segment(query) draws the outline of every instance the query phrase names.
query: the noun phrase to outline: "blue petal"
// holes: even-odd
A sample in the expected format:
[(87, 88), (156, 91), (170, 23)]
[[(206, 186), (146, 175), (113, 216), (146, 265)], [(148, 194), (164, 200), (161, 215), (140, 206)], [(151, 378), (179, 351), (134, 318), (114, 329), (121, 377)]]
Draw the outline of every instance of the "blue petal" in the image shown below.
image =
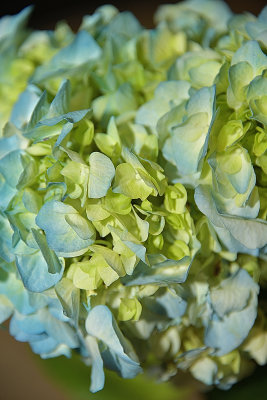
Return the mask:
[(13, 108), (11, 115), (10, 120), (18, 129), (22, 129), (29, 122), (33, 112), (39, 100), (41, 93), (40, 89), (33, 85), (29, 85), (26, 89), (19, 97)]
[(58, 201), (53, 200), (45, 203), (39, 212), (36, 218), (36, 222), (39, 227), (45, 231), (48, 245), (52, 249), (59, 255), (65, 257), (71, 257), (85, 253), (90, 245), (94, 242), (95, 235), (95, 231), (91, 223), (79, 215), (77, 211), (71, 206)]
[(249, 275), (245, 270), (240, 269), (232, 276), (224, 280), (218, 287), (211, 290), (211, 304), (214, 311), (210, 322), (205, 333), (205, 344), (210, 347), (216, 349), (216, 355), (221, 356), (230, 352), (239, 346), (247, 336), (254, 323), (257, 316), (257, 309), (259, 288)]
[(69, 71), (74, 68), (80, 67), (88, 63), (92, 62), (96, 60), (101, 56), (102, 50), (92, 36), (88, 32), (81, 30), (75, 37), (72, 43), (59, 51), (57, 53), (45, 66), (45, 64), (37, 68), (33, 77), (32, 81), (37, 83), (41, 82), (46, 79), (50, 78), (54, 76), (61, 75), (65, 72)]
[[(125, 340), (116, 323), (108, 307), (100, 305), (93, 308), (89, 313), (86, 320), (86, 329), (88, 334), (103, 342), (108, 348), (110, 352), (113, 352), (119, 364), (120, 375), (126, 378), (131, 378), (137, 375), (141, 370), (138, 362), (130, 357), (136, 357), (130, 344)], [(131, 356), (126, 355), (126, 351), (127, 351)]]
[(92, 359), (91, 383), (90, 387), (90, 392), (94, 393), (104, 388), (105, 376), (103, 366), (103, 360), (102, 360), (97, 341), (94, 337), (90, 336), (86, 336), (86, 344)]

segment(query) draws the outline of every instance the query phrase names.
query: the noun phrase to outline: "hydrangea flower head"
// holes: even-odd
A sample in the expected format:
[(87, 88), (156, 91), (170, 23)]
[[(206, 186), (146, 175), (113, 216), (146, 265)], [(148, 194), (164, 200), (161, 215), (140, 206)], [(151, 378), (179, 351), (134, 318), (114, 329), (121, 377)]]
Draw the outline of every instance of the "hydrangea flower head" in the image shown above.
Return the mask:
[(262, 366), (267, 360), (267, 342), (266, 319), (259, 295), (267, 280), (267, 174), (267, 8), (257, 18), (251, 15), (234, 15), (223, 1), (189, 0), (178, 4), (161, 6), (155, 16), (156, 29), (144, 29), (131, 13), (119, 11), (113, 6), (103, 6), (84, 19), (76, 35), (63, 22), (53, 31), (29, 31), (25, 28), (30, 7), (17, 15), (0, 19), (0, 297), (0, 323), (10, 318), (10, 332), (17, 340), (29, 343), (33, 351), (43, 358), (68, 356), (75, 350), (91, 369), (91, 391), (96, 392), (104, 387), (104, 367), (113, 370), (124, 378), (132, 378), (143, 371), (152, 371), (157, 378), (165, 380), (184, 370), (206, 384), (227, 388), (239, 380), (254, 360)]

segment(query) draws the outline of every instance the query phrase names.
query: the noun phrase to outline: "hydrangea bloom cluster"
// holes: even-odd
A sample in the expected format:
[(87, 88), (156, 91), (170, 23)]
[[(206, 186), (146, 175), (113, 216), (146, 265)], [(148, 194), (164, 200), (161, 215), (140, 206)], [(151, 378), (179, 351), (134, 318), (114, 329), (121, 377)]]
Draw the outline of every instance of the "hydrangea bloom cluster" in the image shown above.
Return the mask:
[(188, 371), (204, 384), (228, 388), (250, 370), (254, 360), (262, 366), (267, 360), (266, 310), (258, 293), (267, 283), (267, 7), (257, 18), (251, 14), (234, 15), (222, 1), (190, 0), (179, 4), (161, 6), (155, 16), (156, 29), (145, 30), (133, 15), (108, 5), (85, 17), (77, 34), (62, 22), (54, 31), (30, 31), (25, 28), (30, 7), (15, 16), (2, 18), (0, 22), (0, 245), (0, 322), (10, 318), (10, 332), (17, 340), (28, 342), (34, 352), (45, 358), (78, 352), (86, 364), (91, 365), (91, 391), (95, 392), (104, 387), (104, 367), (117, 371), (123, 378), (132, 378), (143, 370), (152, 371), (159, 379), (166, 380), (181, 370)]

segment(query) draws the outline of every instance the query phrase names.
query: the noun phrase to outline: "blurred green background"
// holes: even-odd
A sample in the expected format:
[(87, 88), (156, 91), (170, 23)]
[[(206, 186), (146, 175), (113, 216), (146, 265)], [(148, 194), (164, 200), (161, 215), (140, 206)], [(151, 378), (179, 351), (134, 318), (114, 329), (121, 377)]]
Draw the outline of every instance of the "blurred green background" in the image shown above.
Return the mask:
[(56, 359), (42, 360), (37, 356), (33, 354), (27, 344), (17, 342), (9, 335), (7, 327), (0, 329), (1, 356), (0, 361), (0, 400), (151, 400), (238, 400), (265, 399), (267, 391), (267, 367), (258, 367), (251, 376), (238, 383), (228, 391), (213, 389), (207, 392), (202, 385), (191, 380), (188, 386), (188, 377), (181, 374), (179, 385), (175, 385), (171, 383), (157, 383), (145, 376), (139, 376), (132, 380), (125, 380), (120, 378), (113, 372), (106, 372), (106, 384), (104, 390), (96, 394), (91, 394), (89, 390), (90, 380), (90, 368), (85, 366), (76, 355), (71, 360), (61, 357)]

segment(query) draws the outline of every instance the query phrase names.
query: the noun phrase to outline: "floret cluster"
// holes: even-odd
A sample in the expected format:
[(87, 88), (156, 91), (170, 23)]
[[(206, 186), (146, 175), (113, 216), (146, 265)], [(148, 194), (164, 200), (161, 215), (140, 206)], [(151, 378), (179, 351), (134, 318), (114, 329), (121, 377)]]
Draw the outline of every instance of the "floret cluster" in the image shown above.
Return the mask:
[(261, 298), (267, 279), (267, 7), (256, 17), (250, 14), (234, 15), (224, 2), (210, 0), (189, 0), (178, 4), (161, 6), (155, 16), (156, 27), (152, 30), (144, 29), (132, 13), (119, 11), (110, 4), (97, 9), (93, 15), (85, 16), (78, 32), (74, 34), (66, 23), (59, 23), (53, 31), (30, 31), (26, 25), (31, 8), (26, 8), (19, 15), (3, 17), (0, 23), (0, 323), (10, 318), (10, 332), (17, 340), (28, 342), (34, 352), (45, 358), (79, 353), (86, 364), (91, 365), (91, 391), (96, 392), (104, 387), (104, 367), (115, 371), (125, 378), (132, 378), (143, 370), (153, 372), (158, 379), (167, 380), (181, 370), (188, 371), (199, 381), (227, 389), (251, 369), (251, 363), (265, 364), (267, 360), (266, 308)]

